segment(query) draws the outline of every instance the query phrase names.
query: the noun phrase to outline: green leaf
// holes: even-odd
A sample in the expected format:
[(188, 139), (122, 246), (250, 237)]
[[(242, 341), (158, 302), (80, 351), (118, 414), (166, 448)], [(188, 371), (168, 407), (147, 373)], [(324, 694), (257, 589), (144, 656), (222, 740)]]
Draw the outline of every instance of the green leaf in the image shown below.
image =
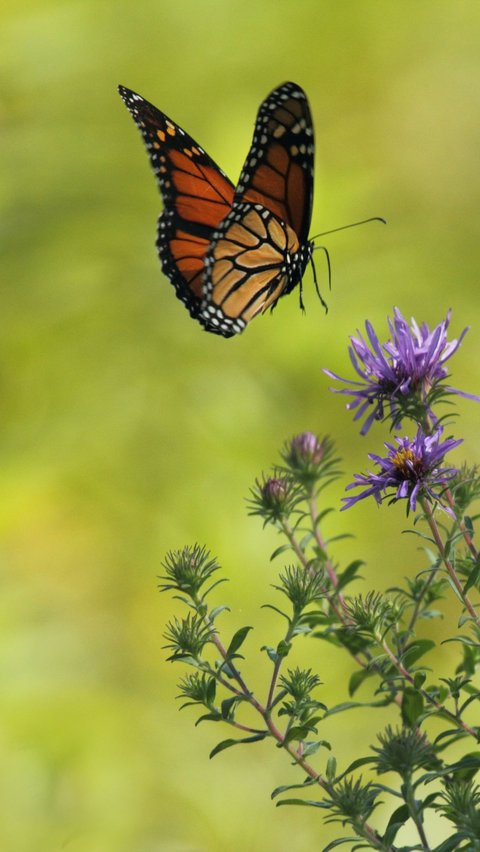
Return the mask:
[[(304, 740), (315, 730), (310, 723), (304, 725), (300, 725), (292, 726), (287, 733), (284, 738), (283, 745), (286, 745), (293, 741), (300, 741)], [(319, 721), (319, 717), (314, 721)]]
[(213, 621), (216, 619), (218, 615), (225, 611), (230, 611), (230, 607), (229, 607), (225, 605), (220, 605), (211, 610), (209, 614), (210, 620)]
[(464, 839), (465, 839), (462, 833), (456, 833), (442, 843), (438, 846), (433, 849), (432, 852), (452, 852), (452, 850), (458, 849), (459, 843)]
[(385, 707), (392, 703), (393, 697), (389, 693), (386, 698), (377, 701), (367, 702), (358, 702), (354, 701), (348, 702), (343, 702), (328, 709), (325, 714), (325, 718), (334, 714), (348, 710), (363, 707)]
[(404, 804), (397, 808), (391, 816), (382, 839), (386, 845), (390, 846), (393, 842), (399, 830), (409, 818), (410, 814), (408, 806)]
[(425, 672), (420, 671), (416, 671), (414, 675), (414, 686), (417, 690), (421, 688), (425, 682), (426, 678), (426, 676)]
[(343, 844), (358, 841), (358, 837), (345, 837), (343, 838), (337, 839), (330, 842), (327, 846), (323, 848), (322, 852), (330, 852), (328, 851)]
[(248, 633), (253, 627), (246, 626), (239, 629), (234, 635), (227, 650), (226, 655), (227, 660), (232, 659), (233, 656), (243, 643)]
[(216, 694), (216, 681), (214, 677), (211, 677), (208, 682), (206, 694), (206, 698), (210, 705), (214, 702)]
[(203, 715), (196, 721), (195, 726), (199, 725), (202, 721), (211, 721), (215, 722), (222, 721), (222, 717), (220, 713), (214, 711)]
[(446, 579), (451, 589), (457, 598), (461, 603), (463, 603), (462, 596), (461, 594), (456, 587), (449, 575)]
[(317, 783), (317, 779), (308, 777), (304, 782), (300, 783), (285, 785), (280, 786), (274, 789), (271, 794), (271, 799), (273, 799), (280, 794), (289, 790), (296, 789), (303, 789), (309, 786), (311, 786)]
[[(478, 643), (468, 637), (464, 636), (458, 636), (443, 640), (441, 644), (446, 644), (450, 642), (458, 642), (466, 646), (474, 648), (478, 648)], [(470, 615), (465, 618), (466, 621), (470, 620)]]
[(243, 700), (243, 698), (238, 696), (234, 696), (223, 700), (221, 703), (221, 715), (224, 720), (233, 719), (234, 717), (233, 711), (236, 704)]
[(326, 507), (319, 512), (315, 521), (315, 527), (316, 527), (329, 515), (334, 511), (333, 507)]
[(355, 560), (349, 564), (345, 570), (338, 575), (338, 583), (336, 587), (337, 592), (345, 588), (346, 585), (353, 581), (356, 577), (358, 571), (365, 563), (361, 560)]
[(429, 783), (435, 779), (453, 775), (457, 778), (461, 780), (472, 777), (480, 768), (480, 752), (471, 753), (460, 760), (454, 763), (441, 768), (440, 770), (427, 772), (418, 780), (417, 784), (422, 782)]
[(350, 678), (348, 687), (349, 695), (353, 697), (353, 696), (362, 683), (368, 678), (373, 676), (373, 671), (366, 669), (361, 669), (358, 671), (354, 672)]
[(319, 740), (321, 741), (313, 741), (309, 742), (304, 746), (303, 751), (303, 757), (305, 758), (314, 754), (319, 750), (322, 746), (328, 748), (330, 751), (331, 745), (325, 741)]
[(418, 719), (422, 713), (424, 708), (424, 703), (423, 698), (418, 691), (410, 687), (406, 687), (403, 694), (401, 709), (402, 720), (404, 724), (411, 727), (415, 726)]
[(277, 657), (281, 658), (285, 658), (289, 653), (291, 649), (291, 642), (286, 642), (283, 640), (279, 642), (276, 650), (277, 652)]
[(416, 640), (408, 645), (405, 649), (402, 655), (402, 661), (407, 668), (409, 668), (426, 653), (433, 648), (435, 648), (435, 642), (431, 640), (423, 639), (421, 640)]
[(277, 653), (276, 649), (273, 648), (269, 646), (263, 646), (262, 645), (261, 650), (266, 652), (270, 660), (275, 664), (281, 659)]
[(313, 539), (313, 535), (311, 532), (307, 532), (302, 538), (299, 543), (300, 548), (304, 553), (308, 545), (312, 540)]
[(311, 800), (295, 799), (285, 799), (278, 802), (276, 806), (279, 807), (285, 805), (297, 805), (309, 807), (315, 807), (325, 809), (330, 806), (325, 803)]
[(250, 737), (245, 738), (241, 739), (228, 739), (221, 742), (211, 751), (209, 757), (212, 758), (220, 752), (237, 745), (242, 744), (247, 744), (260, 741), (266, 738), (268, 734), (266, 733), (257, 734)]
[(335, 778), (336, 774), (337, 762), (335, 756), (330, 756), (327, 761), (325, 773), (326, 777), (329, 782), (333, 782)]
[(201, 661), (199, 661), (187, 653), (181, 653), (174, 653), (166, 658), (166, 661), (171, 662), (181, 662), (185, 664), (190, 665), (195, 668), (202, 669), (203, 665)]
[(292, 549), (290, 544), (288, 543), (280, 546), (273, 552), (270, 558), (270, 561), (273, 561), (275, 558), (283, 553)]
[(290, 623), (290, 619), (288, 615), (275, 606), (271, 604), (265, 604), (260, 608), (265, 608), (273, 610), (275, 612), (283, 617)]
[(458, 780), (467, 781), (473, 778), (480, 768), (480, 752), (471, 752), (464, 755), (458, 762), (454, 774), (455, 779)]
[(345, 777), (349, 773), (362, 766), (373, 763), (376, 759), (373, 757), (362, 757), (364, 758), (359, 758), (353, 761), (337, 779), (338, 782)]
[(422, 804), (422, 811), (425, 811), (426, 809), (434, 806), (434, 804), (440, 795), (440, 791), (432, 793), (424, 798)]
[(478, 561), (471, 571), (463, 589), (464, 595), (468, 592), (472, 586), (477, 585), (480, 575), (480, 561)]

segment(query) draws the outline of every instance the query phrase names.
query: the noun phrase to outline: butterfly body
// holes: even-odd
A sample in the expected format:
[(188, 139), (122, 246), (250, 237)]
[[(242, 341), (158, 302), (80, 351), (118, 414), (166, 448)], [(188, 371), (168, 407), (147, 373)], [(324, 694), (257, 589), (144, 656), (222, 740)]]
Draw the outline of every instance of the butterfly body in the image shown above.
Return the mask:
[(262, 103), (258, 112), (252, 144), (236, 187), (198, 144), (166, 115), (129, 89), (119, 87), (120, 93), (143, 136), (163, 199), (164, 210), (159, 219), (156, 243), (163, 270), (192, 316), (208, 331), (228, 337), (241, 332), (253, 317), (273, 307), (281, 296), (288, 294), (301, 280), (312, 253), (312, 245), (308, 242), (313, 196), (313, 127), (307, 99), (302, 89), (293, 83), (286, 83), (273, 91)]

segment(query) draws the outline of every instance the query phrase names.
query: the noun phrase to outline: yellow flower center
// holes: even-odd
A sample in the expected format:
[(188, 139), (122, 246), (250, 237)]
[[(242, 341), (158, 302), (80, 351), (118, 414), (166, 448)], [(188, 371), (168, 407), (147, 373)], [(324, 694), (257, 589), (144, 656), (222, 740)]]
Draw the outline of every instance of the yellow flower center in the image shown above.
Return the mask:
[[(393, 457), (393, 464), (404, 474), (411, 470), (411, 466), (416, 460), (413, 452), (411, 448), (402, 448), (397, 451)], [(407, 464), (410, 462), (410, 465)]]

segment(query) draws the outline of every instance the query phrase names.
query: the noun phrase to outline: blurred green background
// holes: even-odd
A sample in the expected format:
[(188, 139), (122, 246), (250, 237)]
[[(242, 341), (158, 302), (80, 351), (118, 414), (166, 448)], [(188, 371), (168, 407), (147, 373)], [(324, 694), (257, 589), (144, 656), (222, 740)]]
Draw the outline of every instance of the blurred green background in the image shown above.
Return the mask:
[[(259, 605), (269, 597), (276, 570), (267, 559), (278, 540), (245, 512), (244, 498), (254, 478), (270, 465), (284, 439), (306, 428), (336, 437), (346, 476), (329, 495), (337, 507), (346, 482), (367, 464), (366, 452), (379, 450), (386, 432), (379, 427), (363, 440), (320, 368), (349, 374), (346, 338), (369, 317), (384, 337), (393, 306), (433, 325), (453, 307), (452, 333), (473, 325), (453, 365), (453, 384), (477, 393), (480, 320), (478, 289), (480, 178), (479, 162), (480, 4), (447, 0), (275, 0), (186, 0), (182, 3), (147, 0), (9, 0), (1, 9), (1, 371), (1, 789), (0, 848), (13, 852), (219, 852), (223, 850), (301, 852), (322, 847), (334, 834), (313, 810), (275, 809), (268, 796), (274, 786), (301, 778), (280, 753), (265, 743), (208, 759), (209, 748), (230, 733), (215, 726), (193, 729), (193, 711), (178, 712), (176, 683), (183, 671), (166, 663), (161, 632), (178, 605), (155, 591), (165, 550), (198, 540), (216, 552), (231, 582), (216, 595), (233, 609), (223, 620), (227, 636), (243, 623), (257, 626), (247, 642), (250, 678), (263, 692), (267, 666), (257, 649), (278, 639), (281, 625)], [(191, 320), (162, 275), (153, 244), (160, 201), (140, 138), (115, 89), (120, 82), (138, 91), (187, 129), (235, 181), (248, 149), (258, 104), (273, 87), (289, 78), (304, 86), (310, 98), (317, 138), (313, 233), (373, 215), (385, 215), (389, 227), (374, 224), (326, 238), (333, 264), (333, 285), (325, 317), (307, 270), (304, 284), (305, 316), (300, 312), (296, 292), (234, 340), (207, 335)], [(422, 564), (413, 537), (398, 538), (405, 525), (403, 507), (380, 512), (372, 502), (330, 519), (329, 534), (352, 530), (358, 539), (339, 543), (334, 554), (341, 561), (362, 556), (369, 586), (382, 589)], [(333, 718), (322, 732), (345, 762), (373, 742), (377, 719), (362, 713)], [(307, 641), (300, 650), (325, 681), (319, 698), (330, 704), (344, 700), (349, 662)], [(461, 401), (463, 447), (456, 458), (476, 457), (478, 409)], [(325, 293), (327, 276), (319, 254), (316, 267)], [(455, 650), (445, 645), (445, 666)]]

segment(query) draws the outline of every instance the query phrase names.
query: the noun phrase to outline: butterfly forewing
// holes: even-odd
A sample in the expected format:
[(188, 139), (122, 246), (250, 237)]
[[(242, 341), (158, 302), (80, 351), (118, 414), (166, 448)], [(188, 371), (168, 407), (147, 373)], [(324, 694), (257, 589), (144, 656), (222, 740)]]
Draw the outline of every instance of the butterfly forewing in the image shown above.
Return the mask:
[(311, 113), (305, 93), (296, 83), (287, 82), (276, 89), (263, 101), (257, 115), (252, 144), (235, 191), (235, 202), (247, 201), (261, 204), (290, 226), (295, 232), (301, 244), (307, 241), (310, 226), (313, 196), (314, 137)]
[(203, 293), (204, 259), (214, 231), (231, 209), (234, 195), (234, 186), (217, 165), (192, 138), (162, 112), (140, 96), (120, 85), (119, 92), (142, 134), (164, 203), (164, 211), (158, 220), (157, 247), (164, 272), (174, 284), (177, 296), (185, 303), (191, 315), (197, 317)]
[(221, 333), (233, 329), (237, 333), (258, 313), (274, 306), (280, 296), (287, 294), (300, 282), (311, 253), (311, 246), (308, 242), (313, 195), (313, 169), (314, 149), (313, 126), (308, 102), (302, 89), (294, 83), (286, 83), (273, 91), (262, 103), (257, 116), (252, 144), (236, 188), (232, 211), (218, 227), (206, 257), (207, 272), (204, 281), (204, 298), (201, 308), (201, 317), (212, 324), (216, 323)]

